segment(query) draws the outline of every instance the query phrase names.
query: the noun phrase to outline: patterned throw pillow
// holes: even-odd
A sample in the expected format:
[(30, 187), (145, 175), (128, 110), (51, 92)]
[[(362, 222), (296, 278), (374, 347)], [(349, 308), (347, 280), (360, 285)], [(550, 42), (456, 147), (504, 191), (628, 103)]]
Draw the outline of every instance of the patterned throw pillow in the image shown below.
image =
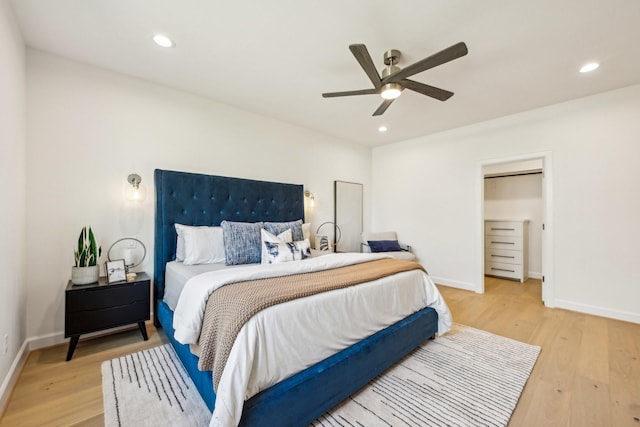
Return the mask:
[(226, 265), (233, 265), (261, 263), (261, 231), (263, 224), (262, 222), (252, 223), (222, 221), (221, 225), (223, 232), (226, 261)]
[(274, 235), (278, 235), (288, 229), (291, 229), (294, 242), (295, 241), (302, 241), (304, 238), (302, 230), (302, 220), (286, 222), (265, 222), (263, 228)]
[(278, 243), (264, 242), (268, 253), (268, 263), (272, 264), (306, 259), (311, 257), (310, 245), (308, 240), (306, 238), (305, 240), (293, 242), (284, 242)]
[(269, 232), (262, 228), (261, 233), (261, 237), (262, 241), (261, 248), (261, 264), (268, 264), (269, 260), (267, 248), (264, 242), (274, 243), (289, 242), (293, 242), (291, 229), (288, 229), (276, 236)]

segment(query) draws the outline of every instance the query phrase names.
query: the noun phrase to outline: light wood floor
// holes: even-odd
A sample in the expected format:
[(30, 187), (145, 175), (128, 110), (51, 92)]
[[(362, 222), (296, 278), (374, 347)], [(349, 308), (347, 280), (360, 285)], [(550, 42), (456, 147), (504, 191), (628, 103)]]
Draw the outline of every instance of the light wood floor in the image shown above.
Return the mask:
[[(510, 422), (509, 426), (627, 426), (640, 427), (640, 325), (611, 320), (557, 309), (547, 309), (542, 305), (540, 281), (530, 279), (523, 284), (487, 277), (485, 295), (439, 286), (450, 307), (456, 322), (540, 346), (542, 350)], [(0, 426), (102, 426), (103, 415), (100, 364), (106, 360), (166, 342), (166, 337), (148, 324), (149, 341), (143, 342), (137, 330), (81, 341), (71, 362), (65, 362), (66, 345), (34, 351), (29, 356), (3, 416), (0, 420)]]
[(104, 426), (101, 377), (101, 362), (169, 342), (162, 331), (158, 332), (150, 321), (146, 323), (149, 341), (144, 341), (137, 326), (132, 330), (90, 339), (80, 340), (71, 361), (65, 361), (68, 344), (60, 345), (31, 352), (28, 357), (0, 422), (0, 427), (39, 426)]
[(598, 426), (609, 427), (640, 426), (640, 325), (597, 317), (559, 309), (547, 309), (541, 302), (541, 285), (539, 280), (528, 279), (524, 284), (487, 277), (485, 281), (485, 294), (481, 295), (443, 286), (439, 287), (452, 312), (456, 322), (542, 347), (541, 352), (508, 426)]

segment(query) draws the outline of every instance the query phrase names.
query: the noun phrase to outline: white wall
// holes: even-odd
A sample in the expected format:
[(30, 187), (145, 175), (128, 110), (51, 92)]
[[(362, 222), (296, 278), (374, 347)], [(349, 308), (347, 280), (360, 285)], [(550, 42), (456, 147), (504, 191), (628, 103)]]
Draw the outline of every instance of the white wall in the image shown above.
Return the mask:
[[(25, 223), (26, 201), (26, 109), (25, 48), (9, 0), (0, 0), (0, 155), (0, 197), (3, 201), (0, 211), (0, 230), (2, 234), (0, 241), (0, 296), (0, 412), (5, 402), (10, 386), (11, 379), (16, 370), (19, 355), (25, 351), (21, 346), (25, 339), (25, 309), (26, 287), (25, 280), (26, 232)], [(8, 338), (8, 349), (5, 355), (5, 334)]]
[(480, 164), (494, 160), (550, 151), (552, 156), (552, 195), (555, 274), (555, 302), (556, 306), (640, 322), (640, 269), (636, 268), (640, 235), (640, 108), (640, 86), (633, 86), (590, 97), (572, 101), (437, 134), (374, 149), (372, 168), (372, 229), (397, 229), (400, 238), (412, 244), (417, 255), (439, 283), (477, 289), (481, 264), (478, 202), (481, 196)]
[(537, 174), (486, 178), (484, 182), (484, 219), (528, 219), (528, 276), (534, 278), (541, 278), (542, 274), (541, 255), (543, 211), (542, 188), (542, 173)]
[[(153, 169), (158, 168), (303, 184), (314, 193), (316, 202), (311, 219), (315, 226), (333, 218), (333, 181), (337, 179), (364, 183), (366, 210), (369, 198), (371, 149), (243, 111), (190, 94), (68, 60), (38, 51), (29, 50), (27, 62), (29, 135), (27, 157), (28, 161), (27, 240), (30, 261), (35, 267), (28, 270), (29, 285), (27, 333), (39, 346), (61, 341), (64, 327), (64, 289), (70, 276), (73, 246), (81, 227), (86, 224), (92, 226), (105, 252), (116, 239), (126, 236), (137, 237), (145, 243), (149, 254), (142, 268), (152, 275), (154, 202)], [(125, 203), (123, 195), (127, 175), (133, 172), (140, 174), (147, 193), (145, 202), (136, 208)]]

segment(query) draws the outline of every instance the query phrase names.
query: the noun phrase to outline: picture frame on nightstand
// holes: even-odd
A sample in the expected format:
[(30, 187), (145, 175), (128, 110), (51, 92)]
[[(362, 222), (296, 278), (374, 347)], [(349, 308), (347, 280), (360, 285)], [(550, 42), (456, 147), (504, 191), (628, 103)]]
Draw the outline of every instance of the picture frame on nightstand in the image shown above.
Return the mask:
[(105, 269), (107, 276), (107, 282), (112, 283), (126, 281), (126, 274), (125, 259), (119, 259), (117, 260), (107, 261), (105, 264)]

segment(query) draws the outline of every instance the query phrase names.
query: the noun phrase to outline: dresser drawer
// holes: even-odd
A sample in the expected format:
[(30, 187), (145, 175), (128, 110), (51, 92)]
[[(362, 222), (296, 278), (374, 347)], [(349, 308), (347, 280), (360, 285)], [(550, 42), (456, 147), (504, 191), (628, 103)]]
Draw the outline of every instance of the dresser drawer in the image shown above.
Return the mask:
[(503, 263), (493, 262), (487, 261), (485, 264), (485, 274), (490, 275), (511, 278), (522, 280), (523, 274), (523, 269), (522, 265), (509, 264)]
[(510, 264), (523, 265), (523, 252), (515, 250), (500, 249), (488, 248), (485, 252), (485, 258), (487, 262), (494, 262)]
[(491, 236), (487, 235), (485, 238), (485, 248), (490, 249), (501, 249), (514, 250), (521, 251), (523, 247), (522, 242), (522, 237), (506, 236)]
[(515, 221), (485, 221), (485, 235), (502, 236), (522, 236), (523, 230), (523, 223)]

